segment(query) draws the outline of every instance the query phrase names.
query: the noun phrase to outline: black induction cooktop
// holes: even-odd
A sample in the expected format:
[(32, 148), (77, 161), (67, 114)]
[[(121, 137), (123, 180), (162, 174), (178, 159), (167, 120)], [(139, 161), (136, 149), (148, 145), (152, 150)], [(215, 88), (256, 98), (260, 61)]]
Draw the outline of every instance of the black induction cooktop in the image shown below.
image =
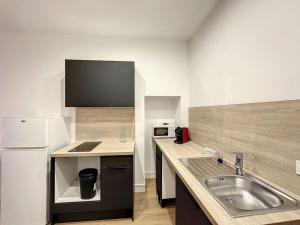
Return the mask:
[(103, 142), (85, 142), (81, 144), (74, 148), (68, 151), (71, 152), (89, 152), (91, 151), (100, 144)]

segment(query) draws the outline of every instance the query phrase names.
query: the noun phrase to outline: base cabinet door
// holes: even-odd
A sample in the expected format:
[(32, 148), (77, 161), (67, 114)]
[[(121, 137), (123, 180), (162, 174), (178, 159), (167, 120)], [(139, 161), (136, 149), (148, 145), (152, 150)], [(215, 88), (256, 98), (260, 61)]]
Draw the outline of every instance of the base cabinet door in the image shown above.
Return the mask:
[(195, 200), (186, 187), (179, 177), (176, 174), (176, 225), (211, 225), (211, 223), (196, 201)]
[(159, 202), (162, 204), (162, 153), (158, 146), (156, 146), (156, 190)]
[(101, 199), (103, 206), (104, 210), (126, 210), (133, 211), (133, 156), (108, 156), (106, 157), (101, 157), (101, 172), (100, 176), (101, 184)]

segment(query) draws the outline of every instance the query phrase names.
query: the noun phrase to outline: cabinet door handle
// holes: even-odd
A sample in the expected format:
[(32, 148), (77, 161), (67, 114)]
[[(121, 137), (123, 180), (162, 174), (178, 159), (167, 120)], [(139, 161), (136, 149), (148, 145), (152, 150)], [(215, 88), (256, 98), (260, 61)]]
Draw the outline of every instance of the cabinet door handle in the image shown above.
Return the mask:
[(128, 166), (118, 166), (114, 167), (108, 167), (108, 170), (123, 170), (129, 168)]

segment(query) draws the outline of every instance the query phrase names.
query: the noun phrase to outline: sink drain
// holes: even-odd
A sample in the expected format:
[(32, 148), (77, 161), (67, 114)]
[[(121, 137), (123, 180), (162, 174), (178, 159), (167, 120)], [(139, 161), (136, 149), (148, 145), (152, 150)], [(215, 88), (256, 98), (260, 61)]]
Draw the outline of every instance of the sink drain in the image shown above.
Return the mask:
[(233, 204), (234, 205), (238, 203), (239, 202), (235, 200), (230, 197), (226, 198), (226, 200), (230, 203), (228, 204)]

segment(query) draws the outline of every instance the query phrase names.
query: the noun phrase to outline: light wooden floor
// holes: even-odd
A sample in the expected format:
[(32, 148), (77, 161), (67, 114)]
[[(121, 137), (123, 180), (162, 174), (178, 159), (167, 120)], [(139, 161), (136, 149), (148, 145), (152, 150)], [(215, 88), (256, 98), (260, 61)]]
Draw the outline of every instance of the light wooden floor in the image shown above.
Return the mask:
[(87, 222), (65, 223), (60, 223), (60, 225), (175, 225), (175, 206), (165, 207), (167, 208), (161, 208), (157, 201), (156, 194), (155, 183), (155, 179), (146, 179), (146, 193), (135, 193), (135, 220), (133, 221), (130, 219), (111, 220), (93, 221)]

